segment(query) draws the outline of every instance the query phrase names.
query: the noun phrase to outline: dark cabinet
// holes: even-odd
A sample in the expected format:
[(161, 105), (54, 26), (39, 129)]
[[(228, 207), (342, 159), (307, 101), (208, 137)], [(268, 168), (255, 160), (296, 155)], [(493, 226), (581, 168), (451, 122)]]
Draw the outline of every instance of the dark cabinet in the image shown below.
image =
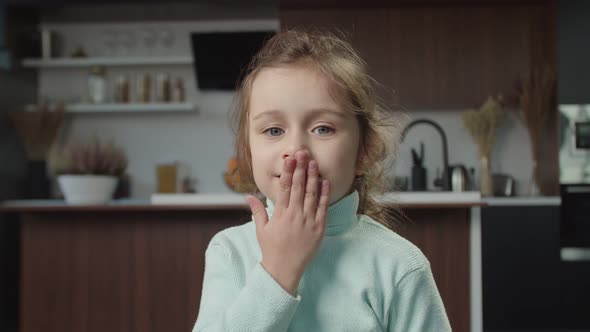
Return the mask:
[(590, 322), (587, 314), (590, 310), (587, 297), (590, 292), (590, 262), (569, 262), (561, 260), (560, 250), (560, 206), (493, 206), (482, 209), (481, 227), (482, 241), (482, 271), (483, 323), (484, 331), (551, 330), (551, 329), (584, 331), (590, 329)]
[(6, 23), (5, 14), (5, 10), (4, 6), (0, 3), (0, 70), (4, 70), (9, 69), (10, 65), (10, 55), (8, 51), (6, 46), (5, 27)]
[(559, 244), (559, 207), (549, 206), (504, 206), (483, 208), (481, 221), (482, 247), (482, 283), (484, 331), (508, 330), (518, 328), (538, 329), (557, 326), (556, 316), (558, 300), (558, 288), (556, 282), (559, 278), (560, 249)]
[(558, 102), (561, 104), (585, 104), (590, 103), (590, 93), (588, 88), (590, 85), (590, 43), (587, 42), (590, 35), (590, 2), (584, 0), (558, 1), (557, 32), (557, 53), (558, 83)]

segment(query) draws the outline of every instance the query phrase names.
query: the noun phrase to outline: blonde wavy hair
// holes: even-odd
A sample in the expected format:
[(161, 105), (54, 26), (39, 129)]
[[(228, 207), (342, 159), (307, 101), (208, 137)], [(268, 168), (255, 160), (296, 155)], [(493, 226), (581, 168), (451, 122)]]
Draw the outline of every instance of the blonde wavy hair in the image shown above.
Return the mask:
[(257, 192), (253, 177), (248, 131), (248, 117), (250, 96), (253, 83), (260, 71), (266, 68), (294, 65), (310, 65), (318, 69), (333, 82), (330, 95), (346, 109), (354, 113), (358, 121), (360, 130), (360, 144), (358, 165), (364, 174), (354, 179), (353, 188), (359, 192), (359, 207), (357, 213), (365, 214), (389, 228), (393, 228), (395, 221), (389, 218), (392, 214), (391, 206), (384, 206), (377, 197), (385, 191), (387, 184), (384, 174), (384, 170), (389, 161), (393, 162), (401, 136), (401, 129), (399, 121), (392, 121), (392, 113), (387, 113), (380, 106), (375, 92), (377, 83), (367, 74), (367, 65), (345, 39), (343, 34), (338, 35), (327, 31), (308, 31), (291, 29), (275, 34), (253, 58), (244, 72), (243, 79), (239, 82), (230, 121), (236, 134), (235, 149), (237, 160), (237, 170), (243, 186), (251, 188)]

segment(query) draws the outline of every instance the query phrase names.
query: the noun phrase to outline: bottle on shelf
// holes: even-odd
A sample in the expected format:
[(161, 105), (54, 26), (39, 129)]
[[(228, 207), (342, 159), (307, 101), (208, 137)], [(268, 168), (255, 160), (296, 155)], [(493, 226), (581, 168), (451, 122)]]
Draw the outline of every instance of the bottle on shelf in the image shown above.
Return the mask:
[(130, 85), (128, 77), (124, 75), (120, 75), (120, 76), (116, 78), (115, 82), (114, 93), (114, 101), (117, 103), (129, 103), (130, 101)]
[(185, 94), (184, 83), (182, 78), (177, 78), (175, 82), (173, 91), (172, 92), (172, 101), (180, 103), (185, 101)]
[(151, 102), (151, 76), (147, 72), (142, 74), (138, 75), (136, 82), (136, 101), (139, 103), (147, 103)]
[(171, 95), (171, 84), (169, 75), (166, 73), (159, 73), (156, 78), (156, 102), (169, 102), (172, 100)]

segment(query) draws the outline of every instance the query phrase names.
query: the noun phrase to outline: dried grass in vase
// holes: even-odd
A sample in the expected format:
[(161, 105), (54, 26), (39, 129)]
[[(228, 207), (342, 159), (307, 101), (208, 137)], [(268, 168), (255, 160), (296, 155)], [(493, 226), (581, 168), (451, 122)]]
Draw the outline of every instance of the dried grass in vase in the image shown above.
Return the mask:
[(50, 111), (46, 105), (39, 105), (35, 110), (15, 112), (11, 113), (12, 121), (25, 147), (28, 160), (33, 161), (44, 161), (52, 144), (56, 139), (63, 122), (64, 114), (64, 107), (61, 103), (55, 109)]
[(478, 151), (480, 159), (480, 190), (483, 196), (488, 196), (492, 194), (491, 163), (491, 156), (495, 141), (497, 128), (499, 127), (505, 116), (505, 114), (500, 103), (490, 96), (481, 107), (479, 111), (467, 111), (462, 114), (464, 126), (473, 138), (478, 147)]
[(531, 144), (531, 150), (533, 162), (533, 179), (531, 182), (530, 194), (534, 195), (539, 193), (539, 176), (537, 168), (537, 163), (541, 154), (541, 145), (542, 137), (546, 134), (550, 118), (555, 109), (556, 87), (556, 75), (554, 70), (550, 66), (546, 66), (540, 69), (536, 69), (532, 71), (529, 77), (522, 86), (522, 91), (520, 95), (521, 118), (528, 131)]
[(478, 151), (481, 156), (490, 156), (495, 142), (496, 131), (505, 116), (505, 114), (499, 102), (491, 97), (481, 106), (480, 111), (467, 111), (462, 114), (464, 125), (478, 146)]

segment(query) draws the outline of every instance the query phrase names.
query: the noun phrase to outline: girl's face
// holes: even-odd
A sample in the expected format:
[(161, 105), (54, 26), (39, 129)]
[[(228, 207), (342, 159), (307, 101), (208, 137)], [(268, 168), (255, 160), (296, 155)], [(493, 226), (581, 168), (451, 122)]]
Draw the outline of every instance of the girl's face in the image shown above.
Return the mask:
[(252, 85), (249, 108), (248, 129), (254, 179), (260, 191), (274, 203), (279, 188), (279, 178), (285, 157), (292, 156), (299, 150), (307, 151), (309, 158), (317, 161), (321, 178), (330, 180), (330, 204), (351, 192), (353, 180), (358, 173), (356, 168), (360, 138), (358, 121), (353, 113), (345, 111), (331, 96), (329, 92), (330, 80), (318, 70), (305, 66), (296, 65), (263, 69), (259, 72)]

